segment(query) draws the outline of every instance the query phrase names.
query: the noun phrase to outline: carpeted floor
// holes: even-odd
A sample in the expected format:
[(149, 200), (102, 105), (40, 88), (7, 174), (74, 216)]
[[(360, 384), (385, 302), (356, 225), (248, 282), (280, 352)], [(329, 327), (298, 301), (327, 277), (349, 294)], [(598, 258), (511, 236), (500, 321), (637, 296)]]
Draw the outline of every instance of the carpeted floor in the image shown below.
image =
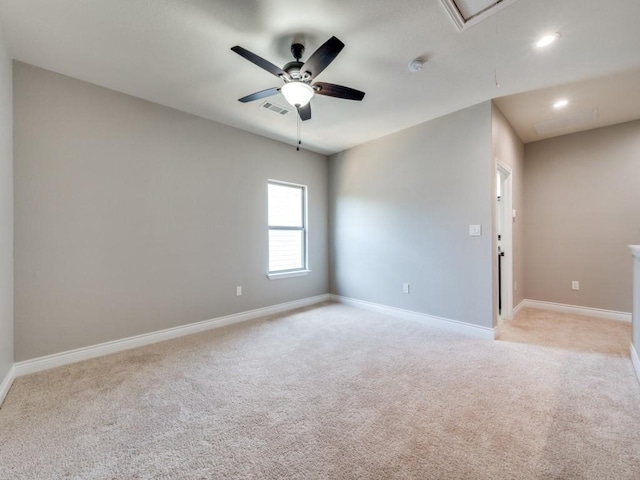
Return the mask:
[(629, 357), (632, 337), (632, 328), (631, 323), (624, 322), (530, 308), (524, 308), (517, 314), (514, 320), (500, 324), (497, 338), (500, 340), (588, 352)]
[(640, 387), (628, 358), (506, 342), (495, 342), (458, 336), (423, 325), (341, 305), (329, 304), (263, 320), (213, 331), (18, 378), (0, 411), (0, 479), (148, 479), (640, 479)]

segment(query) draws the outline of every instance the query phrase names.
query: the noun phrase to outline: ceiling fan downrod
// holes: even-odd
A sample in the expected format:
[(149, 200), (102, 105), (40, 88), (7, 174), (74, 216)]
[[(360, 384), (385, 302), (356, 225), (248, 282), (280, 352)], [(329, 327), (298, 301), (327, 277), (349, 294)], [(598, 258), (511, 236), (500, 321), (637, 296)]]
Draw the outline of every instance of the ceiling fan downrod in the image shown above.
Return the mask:
[(295, 61), (300, 61), (304, 53), (305, 49), (304, 45), (303, 45), (299, 43), (293, 43), (291, 46), (291, 52), (292, 56), (297, 60)]

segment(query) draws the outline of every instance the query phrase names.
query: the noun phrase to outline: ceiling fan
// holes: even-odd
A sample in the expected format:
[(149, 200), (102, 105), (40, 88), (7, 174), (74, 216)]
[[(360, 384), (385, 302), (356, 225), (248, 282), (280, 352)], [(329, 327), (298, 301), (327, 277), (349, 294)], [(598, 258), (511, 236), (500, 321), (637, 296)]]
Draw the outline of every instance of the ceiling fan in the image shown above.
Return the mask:
[(233, 46), (231, 50), (253, 63), (281, 79), (285, 83), (280, 87), (274, 87), (251, 94), (239, 99), (240, 102), (246, 103), (277, 94), (282, 93), (288, 103), (296, 108), (302, 121), (311, 119), (311, 107), (309, 102), (315, 94), (351, 100), (361, 101), (366, 96), (364, 92), (340, 85), (322, 82), (312, 83), (316, 78), (337, 56), (345, 46), (339, 39), (333, 36), (317, 49), (305, 62), (301, 61), (305, 49), (304, 45), (297, 43), (291, 44), (291, 52), (295, 60), (288, 63), (281, 69), (265, 59), (239, 46)]

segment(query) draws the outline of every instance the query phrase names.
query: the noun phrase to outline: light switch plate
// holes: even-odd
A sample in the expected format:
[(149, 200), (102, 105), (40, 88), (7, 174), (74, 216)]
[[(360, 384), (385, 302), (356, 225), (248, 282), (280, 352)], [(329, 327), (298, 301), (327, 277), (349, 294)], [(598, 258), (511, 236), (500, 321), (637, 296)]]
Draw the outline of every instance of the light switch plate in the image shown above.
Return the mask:
[(481, 236), (481, 225), (469, 225), (469, 236)]

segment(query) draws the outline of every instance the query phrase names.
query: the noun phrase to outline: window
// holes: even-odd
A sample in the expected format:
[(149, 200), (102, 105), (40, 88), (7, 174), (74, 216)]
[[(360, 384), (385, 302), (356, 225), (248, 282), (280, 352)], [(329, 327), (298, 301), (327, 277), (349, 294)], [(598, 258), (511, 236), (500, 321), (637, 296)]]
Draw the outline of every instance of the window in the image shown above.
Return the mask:
[(269, 236), (269, 278), (275, 278), (298, 275), (308, 273), (307, 266), (307, 245), (306, 206), (307, 186), (297, 185), (269, 180), (268, 185), (268, 214)]

